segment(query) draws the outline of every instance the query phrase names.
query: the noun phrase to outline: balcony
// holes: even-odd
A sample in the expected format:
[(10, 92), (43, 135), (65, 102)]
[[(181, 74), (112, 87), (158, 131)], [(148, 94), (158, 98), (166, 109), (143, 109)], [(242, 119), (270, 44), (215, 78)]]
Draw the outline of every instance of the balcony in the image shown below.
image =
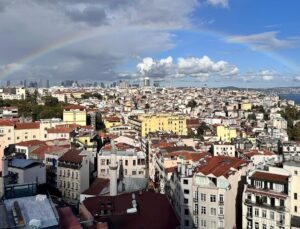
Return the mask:
[(198, 211), (195, 211), (194, 209), (193, 214), (194, 215), (198, 215)]
[(222, 206), (224, 205), (224, 201), (219, 201), (219, 205)]
[(284, 226), (285, 222), (284, 220), (280, 220), (276, 222), (277, 226)]
[(246, 205), (251, 206), (256, 206), (268, 209), (273, 210), (280, 212), (289, 211), (285, 206), (275, 206), (262, 201), (256, 202), (258, 201), (253, 201), (249, 199), (246, 199), (245, 202)]
[(252, 219), (253, 215), (251, 212), (248, 212), (246, 216), (247, 219)]
[(224, 215), (222, 214), (218, 214), (218, 218), (220, 219), (224, 219)]
[(198, 198), (193, 198), (194, 203), (195, 202), (198, 202)]

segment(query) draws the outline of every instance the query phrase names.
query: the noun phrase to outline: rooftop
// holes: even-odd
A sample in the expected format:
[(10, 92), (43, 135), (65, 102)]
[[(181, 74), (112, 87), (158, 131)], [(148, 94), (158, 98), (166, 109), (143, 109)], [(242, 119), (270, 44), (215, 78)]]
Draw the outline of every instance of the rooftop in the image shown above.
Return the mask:
[(250, 178), (253, 179), (263, 180), (268, 181), (274, 182), (287, 183), (289, 178), (289, 176), (281, 175), (268, 172), (264, 172), (257, 171), (253, 173)]
[(58, 160), (61, 162), (66, 162), (77, 163), (77, 164), (81, 163), (83, 159), (86, 156), (80, 155), (81, 151), (82, 150), (73, 149), (68, 150), (63, 156), (61, 156)]
[[(180, 224), (174, 213), (172, 208), (167, 199), (165, 195), (159, 194), (152, 192), (143, 192), (140, 196), (137, 191), (135, 194), (135, 198), (138, 205), (138, 212), (133, 214), (126, 214), (127, 209), (132, 208), (132, 194), (128, 193), (116, 196), (115, 197), (105, 196), (88, 198), (83, 201), (84, 205), (95, 218), (96, 219), (103, 222), (108, 222), (110, 228), (114, 229), (115, 228), (130, 229), (134, 228), (153, 229), (166, 229), (171, 228), (173, 229), (180, 225)], [(96, 214), (99, 214), (101, 209), (105, 208), (105, 203), (110, 202), (112, 203), (106, 206), (112, 210), (112, 216), (96, 216)]]

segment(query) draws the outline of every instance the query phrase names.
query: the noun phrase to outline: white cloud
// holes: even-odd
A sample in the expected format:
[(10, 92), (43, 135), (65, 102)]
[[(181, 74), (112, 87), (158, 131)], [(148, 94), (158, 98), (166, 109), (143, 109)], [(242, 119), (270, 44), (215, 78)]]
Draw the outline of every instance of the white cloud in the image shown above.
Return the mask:
[(278, 32), (276, 31), (269, 31), (271, 32), (266, 32), (257, 34), (245, 35), (236, 36), (232, 36), (228, 38), (227, 39), (228, 42), (239, 43), (247, 43), (251, 45), (255, 49), (272, 50), (290, 48), (294, 47), (299, 41), (299, 39), (297, 38), (290, 38), (282, 39), (278, 38)]
[(207, 0), (207, 3), (215, 7), (218, 6), (222, 7), (227, 8), (229, 7), (229, 3), (228, 0)]
[(277, 73), (271, 70), (261, 70), (258, 75), (261, 76), (262, 79), (266, 81), (269, 81), (274, 79), (274, 77)]
[(300, 82), (300, 76), (296, 76), (295, 78), (294, 76), (294, 81)]
[(200, 78), (206, 78), (210, 76), (233, 76), (238, 74), (239, 70), (236, 66), (232, 65), (227, 62), (222, 60), (217, 62), (212, 61), (208, 56), (204, 56), (201, 58), (191, 57), (185, 58), (179, 57), (176, 63), (173, 63), (173, 58), (171, 57), (165, 58), (167, 59), (155, 60), (150, 57), (144, 58), (137, 66), (138, 73), (143, 76), (146, 76), (154, 78), (186, 77), (185, 76)]

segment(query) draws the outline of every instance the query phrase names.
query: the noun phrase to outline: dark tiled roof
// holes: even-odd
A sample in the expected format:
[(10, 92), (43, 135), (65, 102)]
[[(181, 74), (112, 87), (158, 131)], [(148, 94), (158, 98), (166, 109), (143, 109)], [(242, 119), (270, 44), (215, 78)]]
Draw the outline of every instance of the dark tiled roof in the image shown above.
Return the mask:
[(89, 188), (82, 193), (82, 194), (91, 195), (99, 195), (104, 188), (109, 185), (109, 179), (97, 178)]
[(84, 157), (85, 156), (79, 155), (81, 152), (82, 151), (75, 149), (71, 149), (68, 151), (62, 156), (58, 159), (61, 162), (66, 162), (77, 163), (77, 164), (81, 163)]
[(144, 192), (140, 196), (137, 191), (135, 194), (138, 207), (138, 212), (134, 214), (127, 214), (126, 211), (127, 209), (132, 207), (132, 194), (130, 193), (119, 195), (115, 197), (105, 196), (88, 198), (83, 201), (84, 205), (93, 216), (100, 213), (100, 209), (104, 209), (101, 207), (101, 203), (107, 203), (109, 198), (111, 201), (111, 207), (110, 207), (113, 211), (111, 216), (102, 217), (102, 216), (95, 217), (97, 221), (108, 222), (109, 228), (116, 229), (114, 228), (131, 229), (135, 228), (152, 229), (173, 229), (180, 225), (180, 224), (170, 204), (165, 195), (159, 194), (152, 192)]
[(59, 219), (59, 225), (61, 229), (81, 229), (81, 226), (77, 219), (73, 213), (70, 207), (63, 207), (58, 209)]
[(288, 181), (289, 176), (282, 175), (269, 173), (270, 172), (262, 172), (256, 171), (256, 172), (252, 174), (251, 179), (255, 179), (268, 181), (284, 183), (287, 183)]

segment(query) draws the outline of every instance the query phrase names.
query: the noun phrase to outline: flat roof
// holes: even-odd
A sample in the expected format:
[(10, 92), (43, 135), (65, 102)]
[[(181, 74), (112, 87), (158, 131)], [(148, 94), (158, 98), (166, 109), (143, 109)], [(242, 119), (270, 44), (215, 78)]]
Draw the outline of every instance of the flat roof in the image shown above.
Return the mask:
[(27, 197), (24, 197), (4, 200), (4, 203), (8, 212), (11, 213), (13, 204), (16, 200), (17, 201), (20, 207), (22, 215), (27, 225), (30, 221), (30, 220), (34, 219), (41, 220), (42, 224), (41, 228), (45, 228), (49, 227), (56, 226), (58, 225), (58, 221), (51, 205), (49, 199), (40, 200), (36, 200), (36, 196), (31, 196)]
[(24, 169), (39, 165), (42, 164), (39, 161), (26, 159), (19, 159), (15, 158), (13, 159), (8, 162), (8, 166), (11, 167), (19, 168)]

